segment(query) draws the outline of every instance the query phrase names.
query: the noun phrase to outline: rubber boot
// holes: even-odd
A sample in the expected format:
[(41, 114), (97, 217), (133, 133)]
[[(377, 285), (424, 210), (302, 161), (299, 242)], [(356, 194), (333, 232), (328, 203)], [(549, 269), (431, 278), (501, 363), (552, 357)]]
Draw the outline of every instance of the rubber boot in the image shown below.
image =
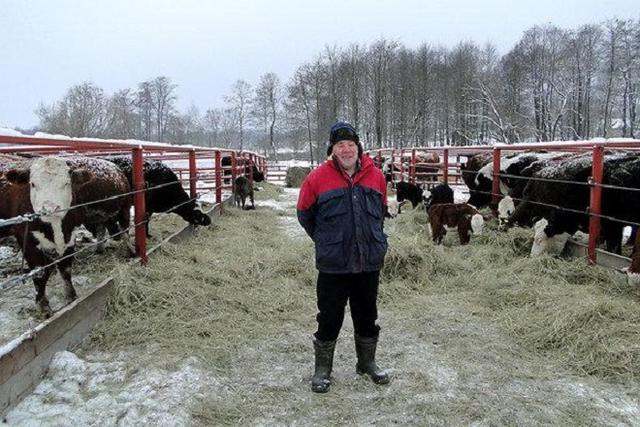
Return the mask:
[(355, 335), (355, 340), (356, 352), (358, 361), (356, 367), (357, 373), (361, 375), (366, 374), (372, 379), (375, 384), (387, 384), (390, 380), (388, 374), (377, 366), (375, 362), (375, 357), (378, 338), (376, 337), (371, 338)]
[(332, 370), (334, 353), (336, 342), (336, 340), (330, 341), (321, 341), (314, 338), (315, 362), (315, 371), (312, 380), (311, 388), (313, 392), (320, 393), (325, 393), (329, 391), (330, 385), (330, 377)]

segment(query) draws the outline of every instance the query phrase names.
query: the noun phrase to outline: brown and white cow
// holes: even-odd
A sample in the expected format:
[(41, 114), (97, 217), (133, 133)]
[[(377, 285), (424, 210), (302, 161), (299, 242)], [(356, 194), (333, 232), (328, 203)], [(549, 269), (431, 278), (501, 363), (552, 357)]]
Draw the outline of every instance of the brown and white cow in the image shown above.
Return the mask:
[[(54, 157), (43, 157), (33, 160), (28, 168), (6, 170), (0, 176), (0, 197), (4, 202), (0, 211), (0, 218), (4, 219), (35, 212), (41, 214), (38, 219), (10, 226), (10, 231), (24, 251), (24, 256), (30, 269), (46, 267), (32, 277), (36, 290), (36, 303), (40, 311), (48, 318), (52, 313), (45, 291), (46, 282), (56, 266), (64, 281), (66, 298), (71, 301), (77, 297), (71, 278), (71, 269), (75, 239), (75, 228), (83, 224), (93, 228), (116, 217), (121, 227), (128, 228), (131, 203), (130, 195), (76, 208), (74, 206), (97, 201), (129, 192), (130, 187), (124, 174), (114, 165), (107, 161), (85, 158), (66, 159)], [(58, 259), (58, 264), (49, 265)]]
[(458, 233), (461, 245), (467, 244), (470, 240), (470, 234), (480, 235), (484, 224), (484, 220), (482, 216), (473, 206), (463, 203), (447, 203), (434, 205), (428, 211), (429, 224), (433, 242), (441, 248), (442, 242), (448, 228), (456, 228)]

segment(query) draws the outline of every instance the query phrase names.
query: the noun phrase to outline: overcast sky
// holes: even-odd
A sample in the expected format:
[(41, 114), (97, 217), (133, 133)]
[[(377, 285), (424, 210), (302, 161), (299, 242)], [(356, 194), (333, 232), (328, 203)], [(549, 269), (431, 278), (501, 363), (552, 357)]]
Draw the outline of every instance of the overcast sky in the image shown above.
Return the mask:
[(223, 97), (237, 78), (253, 84), (266, 72), (275, 72), (285, 82), (300, 63), (312, 60), (327, 45), (345, 46), (353, 42), (367, 44), (382, 37), (396, 40), (412, 49), (424, 42), (434, 45), (452, 46), (461, 41), (472, 40), (481, 45), (491, 40), (503, 54), (513, 47), (525, 30), (536, 24), (552, 23), (566, 29), (615, 17), (639, 19), (640, 13), (637, 0), (531, 0), (524, 2), (513, 0), (332, 0), (328, 1), (280, 0), (259, 1), (133, 0), (0, 0), (0, 126), (30, 128), (39, 122), (33, 111), (41, 103), (49, 104), (60, 99), (71, 85), (90, 80), (110, 94), (116, 90), (136, 87), (139, 82), (161, 75), (169, 76), (178, 86), (179, 108), (183, 110), (193, 104), (202, 112), (208, 108), (221, 106)]

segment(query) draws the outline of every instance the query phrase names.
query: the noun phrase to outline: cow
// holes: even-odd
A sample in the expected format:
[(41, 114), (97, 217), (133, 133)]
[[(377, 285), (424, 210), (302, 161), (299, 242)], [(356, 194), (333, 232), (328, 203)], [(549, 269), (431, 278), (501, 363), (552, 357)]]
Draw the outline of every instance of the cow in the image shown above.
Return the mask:
[[(211, 218), (196, 208), (196, 201), (191, 199), (183, 188), (176, 174), (166, 165), (159, 161), (153, 160), (144, 160), (144, 180), (147, 187), (145, 194), (145, 227), (147, 236), (150, 237), (149, 230), (149, 221), (154, 213), (171, 212), (180, 216), (190, 224), (206, 226), (211, 224)], [(120, 156), (107, 158), (123, 171), (133, 188), (133, 169), (131, 157)]]
[(471, 231), (475, 235), (481, 235), (484, 221), (482, 216), (477, 209), (470, 205), (465, 203), (456, 204), (452, 203), (433, 205), (428, 211), (429, 225), (431, 232), (433, 242), (441, 248), (443, 238), (447, 231), (445, 227), (453, 228), (457, 229), (461, 245), (469, 244)]
[(434, 205), (448, 203), (454, 203), (454, 193), (452, 189), (446, 184), (439, 184), (431, 189), (423, 191), (422, 197), (425, 207), (428, 213), (429, 208)]
[[(237, 207), (242, 207), (243, 210), (255, 209), (254, 200), (254, 192), (252, 184), (246, 176), (240, 176), (235, 179), (234, 185), (234, 199)], [(245, 206), (246, 197), (250, 197), (251, 206)]]
[(72, 302), (77, 296), (71, 277), (76, 228), (83, 224), (97, 227), (100, 222), (116, 221), (123, 228), (128, 228), (131, 202), (129, 183), (123, 173), (114, 165), (109, 162), (95, 159), (67, 159), (56, 157), (42, 157), (34, 160), (27, 168), (5, 170), (0, 181), (0, 196), (3, 201), (0, 217), (4, 219), (36, 212), (39, 216), (32, 221), (11, 225), (11, 232), (24, 252), (24, 257), (30, 269), (42, 268), (33, 278), (36, 294), (36, 305), (40, 313), (48, 318), (52, 313), (45, 291), (48, 278), (56, 266), (64, 282), (66, 299)]
[[(260, 171), (256, 165), (245, 158), (241, 157), (236, 157), (237, 166), (243, 161), (245, 165), (242, 174), (248, 176), (252, 171), (253, 175), (253, 180), (256, 182), (262, 182), (265, 178), (264, 173)], [(228, 184), (232, 175), (231, 167), (232, 165), (232, 156), (223, 156), (221, 160), (221, 165), (223, 169), (223, 175), (225, 184)]]
[(396, 198), (399, 204), (398, 209), (398, 213), (400, 213), (401, 207), (404, 201), (410, 201), (414, 209), (422, 200), (422, 191), (417, 185), (402, 181), (396, 184)]
[(513, 199), (511, 196), (507, 195), (499, 202), (498, 207), (498, 218), (500, 227), (504, 228), (508, 225), (508, 220), (515, 211), (515, 204)]
[[(530, 166), (536, 162), (557, 159), (561, 159), (569, 155), (568, 153), (539, 153), (525, 152), (527, 153), (512, 154), (502, 157), (500, 165), (500, 194), (505, 195), (509, 194), (517, 198), (526, 184), (527, 180), (523, 178), (528, 174), (524, 171), (528, 170), (532, 173)], [(478, 208), (486, 207), (492, 201), (493, 179), (493, 163), (486, 156), (481, 156), (476, 160), (469, 159), (472, 164), (477, 165), (486, 162), (477, 172), (472, 182), (469, 182), (470, 172), (463, 172), (463, 179), (469, 188), (470, 192), (470, 199), (466, 202)], [(538, 164), (542, 166), (543, 162)]]
[(487, 164), (491, 162), (492, 158), (492, 152), (482, 152), (468, 157), (466, 163), (461, 163), (461, 174), (463, 182), (466, 184), (470, 191), (470, 193), (472, 196), (476, 187), (475, 180), (478, 171)]
[[(509, 218), (508, 223), (525, 222), (531, 218), (544, 218), (546, 222), (545, 226), (539, 225), (532, 249), (532, 255), (542, 254), (549, 245), (545, 240), (564, 233), (572, 235), (578, 230), (588, 232), (590, 196), (589, 180), (592, 173), (592, 162), (590, 154), (573, 157), (548, 166), (533, 174), (532, 178), (542, 178), (529, 180), (523, 192), (523, 199)], [(620, 254), (621, 250), (622, 230), (625, 222), (640, 222), (640, 193), (611, 187), (602, 187), (602, 207), (601, 236), (605, 243), (608, 251)], [(636, 153), (605, 153), (604, 162), (603, 184), (636, 189), (640, 189), (640, 157)], [(608, 219), (615, 218), (620, 221)]]

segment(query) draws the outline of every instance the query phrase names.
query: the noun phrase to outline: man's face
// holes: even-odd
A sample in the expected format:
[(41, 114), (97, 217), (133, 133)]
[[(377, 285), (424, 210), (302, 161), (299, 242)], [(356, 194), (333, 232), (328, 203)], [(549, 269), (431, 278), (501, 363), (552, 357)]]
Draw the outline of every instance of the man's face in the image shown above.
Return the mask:
[(333, 154), (338, 160), (344, 169), (349, 170), (356, 167), (355, 166), (358, 159), (358, 148), (357, 144), (353, 141), (349, 140), (341, 140), (334, 144), (333, 149)]

